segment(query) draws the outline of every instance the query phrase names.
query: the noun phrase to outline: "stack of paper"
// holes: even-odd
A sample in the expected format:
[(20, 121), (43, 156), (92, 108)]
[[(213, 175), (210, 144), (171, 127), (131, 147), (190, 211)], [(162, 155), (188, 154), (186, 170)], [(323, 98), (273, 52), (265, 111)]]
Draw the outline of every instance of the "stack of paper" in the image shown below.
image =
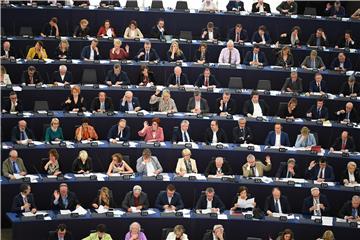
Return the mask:
[(100, 214), (108, 212), (109, 210), (102, 205), (101, 205), (97, 208), (99, 209), (95, 209), (96, 212)]
[(251, 199), (244, 200), (240, 198), (238, 198), (237, 207), (240, 208), (254, 208), (254, 204), (255, 200), (254, 198), (249, 198)]

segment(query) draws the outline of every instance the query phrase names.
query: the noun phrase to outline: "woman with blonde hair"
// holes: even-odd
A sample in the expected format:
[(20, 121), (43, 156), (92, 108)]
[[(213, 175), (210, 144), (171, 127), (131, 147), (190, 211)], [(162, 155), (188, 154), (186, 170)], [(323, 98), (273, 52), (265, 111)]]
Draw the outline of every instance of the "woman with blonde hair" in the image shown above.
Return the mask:
[(73, 36), (76, 37), (86, 37), (90, 35), (89, 23), (87, 19), (81, 19), (78, 26), (75, 28)]
[(294, 64), (294, 59), (289, 46), (284, 46), (278, 53), (278, 57), (276, 63), (277, 66), (288, 67), (292, 67)]
[(98, 195), (94, 200), (92, 204), (92, 207), (96, 209), (98, 209), (101, 205), (105, 208), (107, 209), (111, 208), (115, 208), (116, 206), (115, 202), (114, 202), (111, 190), (107, 187), (103, 187), (98, 191)]
[(87, 174), (93, 171), (92, 159), (89, 157), (87, 151), (83, 150), (82, 149), (79, 153), (77, 158), (73, 161), (72, 168), (72, 172), (78, 174)]
[(68, 40), (64, 39), (62, 40), (61, 40), (58, 47), (55, 51), (54, 55), (54, 59), (71, 59), (71, 54), (69, 48), (69, 44)]
[(113, 174), (131, 174), (134, 172), (133, 170), (126, 162), (123, 158), (123, 157), (120, 153), (116, 153), (112, 155), (112, 160), (108, 168), (107, 175), (110, 176)]
[(1, 85), (5, 84), (3, 85), (8, 85), (12, 84), (10, 78), (8, 73), (7, 75), (7, 72), (4, 66), (2, 65), (1, 64), (0, 71), (0, 83)]
[(186, 233), (185, 235), (185, 227), (184, 229), (183, 225), (176, 225), (173, 230), (173, 231), (168, 233), (166, 240), (188, 240), (188, 237)]
[(167, 58), (169, 62), (186, 61), (186, 59), (184, 54), (182, 50), (180, 49), (179, 44), (177, 41), (173, 41), (171, 44), (169, 49), (167, 53)]
[(114, 39), (113, 44), (114, 46), (110, 51), (109, 55), (111, 60), (120, 60), (127, 59), (129, 56), (129, 45), (126, 45), (125, 48), (121, 48), (122, 42), (120, 39)]
[(194, 173), (198, 173), (197, 167), (195, 159), (192, 159), (191, 157), (191, 153), (190, 149), (186, 148), (182, 150), (182, 158), (179, 158), (177, 163), (176, 170), (177, 171), (175, 171), (177, 175), (184, 176), (185, 174)]
[(301, 134), (298, 135), (296, 140), (295, 145), (296, 148), (303, 147), (308, 148), (312, 146), (316, 146), (316, 140), (314, 134), (310, 133), (310, 131), (307, 127), (303, 126), (301, 130)]
[(45, 142), (59, 141), (63, 141), (64, 139), (63, 132), (61, 127), (58, 126), (60, 126), (60, 122), (58, 118), (52, 118), (50, 125), (51, 126), (47, 128), (45, 134)]
[(318, 240), (335, 240), (335, 237), (332, 231), (331, 230), (327, 230), (323, 233), (322, 237), (317, 239)]
[(161, 112), (166, 112), (171, 113), (178, 112), (175, 102), (171, 97), (170, 91), (168, 89), (164, 89), (160, 97), (159, 95), (160, 91), (158, 90), (156, 90), (155, 94), (151, 96), (149, 103), (152, 104), (158, 103), (158, 111)]

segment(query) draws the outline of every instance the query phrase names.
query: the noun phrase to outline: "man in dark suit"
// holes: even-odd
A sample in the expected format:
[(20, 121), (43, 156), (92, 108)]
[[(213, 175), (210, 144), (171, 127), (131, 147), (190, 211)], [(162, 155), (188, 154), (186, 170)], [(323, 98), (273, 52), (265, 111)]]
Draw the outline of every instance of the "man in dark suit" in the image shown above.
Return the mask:
[(160, 58), (158, 54), (155, 49), (151, 48), (151, 42), (149, 41), (145, 41), (144, 44), (144, 48), (140, 49), (137, 53), (135, 57), (135, 60), (138, 61), (143, 61), (156, 62), (160, 61)]
[(263, 13), (261, 12), (271, 13), (270, 5), (269, 4), (264, 2), (263, 0), (258, 0), (258, 1), (252, 4), (252, 11), (253, 13), (258, 12)]
[(64, 224), (59, 224), (56, 230), (57, 231), (53, 231), (49, 232), (49, 236), (48, 240), (72, 240), (73, 238), (71, 232), (68, 230), (66, 225)]
[(245, 11), (244, 7), (244, 3), (242, 1), (238, 0), (230, 0), (227, 5), (227, 7), (226, 5), (227, 11), (237, 11), (235, 12), (241, 11)]
[(52, 83), (56, 85), (60, 83), (63, 84), (71, 84), (72, 82), (72, 74), (69, 70), (68, 72), (67, 69), (66, 65), (60, 65), (59, 67), (59, 71), (55, 71), (52, 76)]
[(354, 107), (352, 102), (347, 102), (345, 106), (345, 109), (342, 109), (338, 111), (335, 113), (338, 117), (339, 122), (340, 121), (347, 122), (358, 122), (359, 118), (359, 116), (356, 109)]
[(254, 44), (271, 44), (271, 38), (269, 33), (264, 25), (261, 25), (256, 32), (253, 33), (251, 41)]
[(124, 199), (123, 198), (122, 207), (123, 209), (128, 212), (132, 212), (132, 207), (134, 207), (138, 210), (144, 210), (148, 209), (150, 204), (149, 203), (148, 197), (146, 193), (142, 192), (142, 190), (141, 186), (137, 185), (136, 184), (133, 188), (133, 191), (129, 191), (126, 195)]
[(274, 187), (272, 191), (272, 195), (268, 196), (266, 199), (264, 206), (264, 210), (266, 213), (266, 214), (271, 216), (274, 213), (282, 213), (289, 214), (291, 213), (291, 209), (290, 205), (286, 196), (282, 195), (280, 190), (278, 187)]
[(195, 209), (200, 211), (204, 209), (211, 209), (211, 212), (217, 213), (221, 213), (225, 210), (225, 206), (221, 199), (215, 194), (214, 188), (210, 187), (208, 187), (205, 191), (205, 193), (201, 194), (201, 195), (196, 204), (196, 205)]
[(201, 92), (197, 90), (195, 90), (194, 93), (194, 97), (191, 97), (188, 102), (187, 107), (187, 112), (193, 112), (191, 113), (201, 114), (201, 113), (205, 114), (209, 112), (209, 108), (207, 100), (201, 97)]
[(9, 95), (9, 98), (4, 101), (4, 103), (2, 111), (4, 113), (17, 112), (21, 112), (23, 111), (23, 107), (22, 103), (18, 98), (16, 92), (12, 91), (11, 91)]
[(346, 151), (353, 152), (357, 149), (355, 149), (355, 144), (353, 138), (350, 136), (349, 135), (347, 131), (343, 131), (341, 134), (341, 136), (337, 138), (336, 139), (330, 149), (330, 151), (343, 151), (348, 152)]
[(260, 66), (264, 66), (268, 65), (268, 62), (266, 57), (264, 53), (260, 51), (260, 47), (258, 45), (254, 45), (253, 50), (246, 53), (243, 64), (257, 67)]
[(250, 128), (246, 126), (246, 120), (244, 117), (240, 117), (238, 121), (238, 126), (234, 127), (232, 132), (233, 134), (233, 142), (236, 144), (247, 144), (252, 143), (253, 139), (253, 135), (251, 130)]
[(30, 212), (30, 211), (35, 214), (37, 210), (36, 207), (33, 194), (31, 192), (31, 188), (29, 184), (20, 184), (20, 193), (16, 195), (13, 199), (11, 211), (14, 212), (21, 213), (26, 212)]
[(298, 78), (298, 73), (295, 71), (291, 71), (290, 76), (291, 77), (286, 78), (284, 85), (282, 87), (281, 91), (283, 92), (287, 92), (302, 93), (303, 91), (302, 79), (299, 76)]
[(191, 135), (189, 129), (189, 124), (190, 124), (188, 120), (182, 120), (181, 125), (180, 123), (180, 128), (178, 128), (173, 132), (172, 141), (173, 143), (182, 142), (191, 142), (193, 141), (191, 137)]
[(218, 224), (213, 226), (213, 230), (212, 231), (210, 230), (205, 233), (202, 239), (203, 240), (211, 240), (218, 239), (225, 240), (227, 239), (225, 234), (224, 231), (224, 227), (222, 225)]
[(276, 123), (274, 126), (274, 131), (269, 132), (267, 136), (265, 141), (265, 145), (270, 146), (290, 146), (290, 143), (289, 138), (287, 133), (282, 131), (282, 127), (280, 123)]
[(311, 189), (311, 196), (308, 197), (304, 199), (302, 211), (303, 214), (306, 215), (325, 216), (329, 215), (330, 211), (330, 205), (326, 196), (327, 195), (320, 194), (320, 191), (318, 187), (314, 187), (312, 188)]
[(241, 24), (236, 24), (236, 26), (235, 27), (230, 29), (228, 32), (227, 36), (227, 40), (231, 40), (235, 43), (242, 43), (248, 41), (248, 34), (246, 30), (244, 29), (243, 28)]
[(182, 85), (189, 84), (189, 82), (187, 76), (187, 75), (182, 72), (182, 68), (180, 66), (176, 66), (174, 69), (174, 72), (168, 77), (167, 82), (165, 85), (171, 87), (181, 86)]
[(166, 191), (161, 191), (157, 196), (155, 203), (155, 207), (161, 211), (176, 211), (180, 210), (184, 208), (184, 204), (180, 193), (176, 192), (176, 189), (174, 185), (170, 184), (168, 185), (167, 186)]
[(339, 91), (340, 96), (348, 96), (352, 97), (360, 95), (360, 85), (356, 80), (354, 76), (350, 76), (348, 79), (348, 81), (343, 83), (341, 87), (340, 92)]
[(207, 145), (209, 145), (213, 143), (224, 143), (228, 142), (228, 139), (225, 132), (222, 128), (219, 128), (218, 121), (216, 120), (212, 120), (210, 126), (211, 127), (207, 129), (205, 133), (204, 140)]
[(346, 30), (343, 36), (340, 38), (335, 46), (335, 48), (356, 48), (356, 46), (355, 42), (352, 38), (352, 34), (350, 30)]
[(1, 49), (1, 59), (11, 59), (9, 58), (15, 59), (16, 57), (15, 53), (12, 48), (11, 50), (11, 45), (9, 41), (4, 41), (3, 43), (3, 47)]
[(294, 158), (289, 158), (287, 162), (280, 162), (280, 164), (275, 176), (277, 178), (297, 178), (300, 176), (296, 173), (295, 168), (296, 166), (296, 162)]
[(81, 59), (84, 60), (91, 61), (96, 60), (100, 60), (101, 58), (101, 56), (98, 47), (98, 40), (95, 38), (94, 38), (89, 46), (85, 46), (82, 50), (81, 55)]
[(3, 161), (2, 166), (2, 172), (4, 177), (11, 179), (16, 179), (15, 174), (19, 174), (20, 176), (24, 176), (28, 173), (27, 172), (26, 168), (22, 159), (18, 157), (18, 152), (14, 149), (9, 152), (9, 157)]
[(99, 92), (97, 97), (92, 100), (91, 106), (90, 108), (91, 112), (95, 113), (98, 112), (104, 113), (105, 112), (113, 112), (114, 110), (114, 108), (112, 100), (110, 97), (107, 97), (105, 92)]
[(319, 93), (324, 94), (328, 92), (327, 85), (325, 81), (324, 81), (322, 76), (321, 73), (316, 73), (314, 77), (314, 80), (311, 81), (309, 87), (309, 92), (312, 93), (318, 92)]
[(124, 119), (120, 119), (118, 123), (118, 124), (113, 125), (110, 129), (108, 133), (108, 137), (109, 142), (114, 143), (115, 143), (118, 141), (129, 141), (130, 139), (130, 126), (129, 128), (126, 124), (126, 120)]
[(360, 197), (357, 195), (355, 195), (351, 198), (353, 199), (350, 201), (345, 202), (339, 212), (338, 217), (349, 221), (360, 221)]
[(345, 54), (346, 53), (340, 52), (337, 57), (334, 58), (330, 66), (331, 71), (332, 70), (344, 72), (352, 69), (352, 65), (350, 60), (349, 59)]
[(269, 108), (265, 101), (261, 99), (259, 99), (259, 93), (256, 91), (252, 91), (250, 98), (252, 99), (248, 100), (244, 103), (243, 110), (244, 115), (250, 117), (258, 117), (267, 116), (268, 114), (268, 110)]
[(126, 72), (122, 71), (121, 65), (119, 64), (115, 64), (112, 69), (108, 71), (105, 81), (106, 84), (110, 86), (113, 85), (117, 86), (122, 85), (129, 85), (130, 83), (130, 81)]
[(21, 79), (21, 83), (26, 85), (33, 84), (42, 84), (43, 82), (43, 80), (40, 73), (38, 72), (34, 66), (29, 66), (27, 70), (23, 71)]
[(160, 18), (157, 23), (157, 25), (153, 26), (151, 30), (151, 37), (154, 38), (160, 39), (164, 39), (164, 36), (167, 35), (165, 28), (165, 24), (164, 19)]
[(237, 110), (236, 106), (236, 102), (231, 97), (231, 95), (229, 91), (224, 91), (222, 97), (217, 99), (216, 110), (217, 110), (217, 114), (221, 116), (233, 115), (236, 114), (236, 110)]
[(203, 74), (200, 74), (194, 84), (194, 86), (201, 87), (203, 86), (208, 87), (212, 87), (212, 88), (216, 87), (220, 87), (220, 83), (216, 80), (215, 76), (211, 74), (210, 68), (206, 67), (203, 72)]
[(18, 126), (15, 126), (12, 130), (11, 136), (11, 140), (13, 143), (20, 144), (25, 144), (32, 143), (32, 142), (34, 139), (34, 135), (32, 130), (28, 128), (27, 127), (27, 123), (25, 120), (21, 120), (18, 122)]
[(140, 103), (138, 98), (133, 96), (133, 93), (130, 91), (126, 91), (122, 99), (122, 101), (120, 105), (120, 111), (123, 112), (129, 111), (133, 111), (137, 112), (141, 110), (141, 108)]
[(316, 31), (316, 33), (312, 34), (311, 35), (307, 42), (307, 45), (310, 46), (315, 46), (319, 47), (324, 46), (324, 47), (328, 46), (328, 43), (327, 38), (323, 29), (322, 28), (318, 28)]
[(215, 159), (210, 161), (204, 173), (205, 176), (210, 178), (214, 176), (218, 177), (221, 176), (228, 175), (232, 175), (233, 173), (232, 169), (229, 163), (222, 157), (216, 157)]
[(207, 25), (207, 27), (202, 29), (202, 32), (201, 39), (206, 40), (220, 40), (220, 33), (218, 28), (214, 26), (214, 23), (212, 22), (208, 22)]
[(329, 117), (328, 109), (325, 107), (324, 106), (324, 99), (322, 98), (318, 98), (316, 104), (317, 105), (312, 105), (310, 109), (307, 112), (306, 116), (312, 119), (322, 119), (327, 120)]
[(350, 183), (360, 183), (360, 172), (358, 168), (356, 163), (352, 161), (351, 161), (349, 162), (348, 162), (346, 170), (343, 171), (340, 176), (340, 183), (346, 185)]
[(332, 166), (331, 166), (327, 164), (327, 160), (324, 158), (320, 158), (322, 159), (319, 159), (318, 163), (314, 160), (310, 162), (309, 167), (306, 169), (305, 174), (305, 178), (307, 179), (316, 181), (321, 182), (331, 182), (335, 180), (335, 177), (334, 172)]
[(297, 12), (297, 3), (293, 0), (289, 0), (285, 1), (282, 1), (278, 7), (276, 8), (281, 14), (286, 15), (296, 14)]
[(72, 211), (79, 207), (80, 207), (80, 205), (77, 197), (75, 193), (71, 191), (69, 191), (68, 186), (66, 183), (62, 183), (59, 185), (59, 189), (54, 190), (53, 196), (52, 196), (50, 209), (55, 210), (68, 210)]

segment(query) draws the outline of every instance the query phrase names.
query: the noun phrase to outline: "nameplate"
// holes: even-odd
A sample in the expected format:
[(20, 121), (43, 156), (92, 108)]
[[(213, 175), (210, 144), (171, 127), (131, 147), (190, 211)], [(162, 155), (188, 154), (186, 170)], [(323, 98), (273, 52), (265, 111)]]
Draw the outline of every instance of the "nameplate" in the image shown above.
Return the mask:
[(97, 147), (98, 146), (98, 142), (91, 142), (90, 145), (92, 147)]
[(294, 119), (292, 118), (286, 118), (286, 122), (294, 122)]
[(26, 146), (31, 147), (35, 147), (35, 144), (33, 143), (28, 143), (28, 145)]
[(238, 93), (242, 93), (242, 89), (236, 89), (235, 92)]
[(213, 92), (215, 90), (211, 87), (208, 87), (207, 90), (207, 92)]
[(79, 216), (79, 214), (77, 213), (71, 213), (70, 216), (72, 218), (78, 218)]
[(357, 96), (350, 96), (350, 100), (357, 100)]
[(182, 62), (180, 61), (178, 61), (174, 64), (177, 66), (182, 66)]
[(326, 183), (321, 183), (320, 186), (322, 188), (327, 188), (328, 186), (328, 184)]
[(259, 178), (255, 178), (254, 181), (256, 183), (262, 183), (262, 180)]
[(163, 175), (156, 175), (155, 179), (158, 180), (163, 180)]
[(350, 122), (346, 124), (348, 127), (353, 127), (353, 123)]
[(259, 116), (255, 118), (257, 119), (255, 120), (259, 121), (263, 121), (264, 120), (263, 117)]
[(286, 152), (288, 150), (285, 148), (280, 147), (279, 150), (279, 152)]
[(184, 86), (180, 86), (178, 89), (180, 90), (178, 91), (185, 91), (185, 87)]
[(84, 116), (84, 113), (83, 112), (77, 112), (77, 116), (82, 116), (80, 117)]
[(291, 180), (286, 183), (290, 186), (294, 186), (295, 185), (295, 181), (293, 181)]
[(126, 174), (122, 176), (122, 179), (125, 180), (130, 180), (131, 179), (131, 175), (127, 174)]
[(100, 60), (94, 60), (95, 65), (96, 64), (100, 64)]
[(54, 116), (54, 113), (50, 111), (48, 113), (47, 111), (47, 116)]
[(203, 114), (197, 114), (196, 117), (199, 118), (203, 118)]
[(44, 215), (40, 214), (35, 216), (36, 220), (44, 220)]
[(66, 89), (70, 89), (71, 85), (70, 87), (70, 84), (65, 84), (64, 87)]
[(192, 144), (190, 143), (185, 143), (185, 147), (188, 148), (192, 148)]
[(90, 175), (90, 177), (89, 177), (91, 181), (97, 181), (97, 176), (95, 175)]
[(18, 112), (16, 115), (19, 117), (23, 117), (23, 113)]
[(255, 147), (254, 149), (254, 146), (247, 146), (247, 150), (252, 151), (254, 151)]
[(137, 115), (138, 116), (142, 116), (140, 117), (144, 116), (144, 113), (143, 112), (137, 112), (136, 116)]
[(42, 88), (42, 85), (41, 84), (37, 84), (36, 83), (35, 88)]
[(189, 181), (193, 181), (197, 180), (196, 177), (197, 176), (189, 176), (188, 179)]
[(217, 144), (216, 147), (218, 149), (223, 149), (225, 147), (221, 144)]
[(99, 84), (93, 84), (93, 89), (99, 89)]
[(314, 155), (317, 155), (318, 152), (315, 150), (311, 150), (310, 153)]
[(111, 111), (109, 112), (107, 112), (107, 116), (111, 116), (115, 115), (115, 113)]
[(320, 218), (316, 218), (314, 221), (315, 223), (322, 224), (322, 219)]
[(226, 119), (233, 119), (233, 116), (230, 114), (229, 113), (226, 117)]
[(236, 64), (230, 64), (230, 68), (236, 68)]
[(141, 211), (140, 215), (143, 216), (148, 216), (149, 215), (148, 211)]
[(23, 179), (22, 177), (22, 182), (29, 183), (30, 183), (31, 180), (30, 177), (24, 177)]
[(160, 143), (158, 142), (154, 142), (153, 145), (155, 147), (160, 147)]
[(173, 117), (175, 115), (172, 113), (167, 113), (167, 117)]
[(350, 156), (349, 152), (342, 152), (342, 157), (349, 157)]
[(357, 228), (358, 227), (358, 223), (356, 222), (352, 222), (354, 221), (350, 222), (349, 221), (349, 226), (352, 228)]
[(287, 222), (287, 217), (285, 216), (280, 216), (279, 219), (281, 222)]
[(267, 90), (263, 92), (265, 96), (266, 95), (270, 95), (270, 91)]
[(225, 182), (235, 182), (235, 179), (230, 177), (222, 177), (221, 180)]
[(360, 191), (360, 186), (354, 186), (354, 191)]
[(58, 175), (56, 178), (57, 181), (64, 181), (65, 179), (63, 175)]
[(128, 89), (128, 86), (126, 85), (121, 85), (121, 87), (119, 88), (124, 89)]
[(251, 214), (245, 214), (244, 217), (245, 219), (249, 220), (253, 218), (253, 215)]
[(218, 216), (218, 214), (216, 213), (209, 213), (209, 216), (212, 218), (217, 218)]
[(114, 212), (106, 212), (105, 215), (107, 217), (114, 217)]
[(129, 147), (130, 146), (129, 142), (123, 142), (122, 145), (124, 147)]

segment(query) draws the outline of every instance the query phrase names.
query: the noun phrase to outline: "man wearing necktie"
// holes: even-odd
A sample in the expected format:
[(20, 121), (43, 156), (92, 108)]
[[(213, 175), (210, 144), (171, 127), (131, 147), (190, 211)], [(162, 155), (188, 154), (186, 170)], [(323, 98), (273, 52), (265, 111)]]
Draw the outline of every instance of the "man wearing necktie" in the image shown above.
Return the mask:
[(264, 209), (267, 215), (272, 216), (274, 212), (275, 213), (282, 213), (287, 214), (291, 213), (291, 208), (289, 203), (287, 197), (283, 195), (278, 187), (274, 187), (272, 190), (272, 194), (266, 198)]
[(29, 184), (25, 184), (25, 183), (20, 185), (20, 193), (15, 196), (13, 200), (12, 205), (11, 211), (20, 213), (21, 212), (30, 212), (34, 214), (35, 214), (37, 210), (36, 207), (34, 199), (33, 194), (31, 194), (31, 188)]
[(356, 195), (354, 195), (350, 201), (345, 202), (341, 209), (340, 210), (338, 215), (339, 217), (348, 221), (360, 221), (360, 196)]
[(31, 130), (27, 128), (27, 124), (25, 120), (21, 120), (18, 122), (18, 126), (14, 127), (12, 131), (12, 141), (17, 144), (22, 144), (27, 145), (28, 143), (32, 143), (33, 134)]
[(56, 231), (50, 232), (49, 236), (49, 240), (69, 240), (73, 239), (72, 236), (71, 232), (67, 230), (67, 226), (64, 224), (59, 224), (57, 227)]
[(231, 40), (230, 39), (227, 43), (227, 44), (226, 48), (223, 48), (220, 54), (218, 59), (218, 63), (229, 64), (240, 64), (241, 59), (240, 58), (240, 54), (238, 50), (239, 49), (234, 48), (234, 42)]
[(170, 75), (168, 79), (166, 84), (170, 87), (178, 87), (184, 85), (189, 84), (188, 81), (187, 76), (182, 72), (182, 68), (180, 66), (176, 66), (174, 69), (174, 70), (173, 74)]
[(11, 150), (9, 153), (9, 157), (3, 162), (2, 167), (2, 171), (4, 176), (11, 179), (16, 179), (14, 174), (17, 174), (21, 176), (25, 176), (27, 174), (27, 170), (26, 169), (22, 159), (18, 157), (18, 154), (16, 150)]
[(263, 63), (259, 61), (259, 57), (260, 47), (257, 45), (256, 44), (253, 48), (252, 54), (253, 56), (252, 61), (249, 62), (249, 65), (252, 66), (263, 66)]
[(355, 151), (355, 145), (352, 137), (350, 136), (349, 135), (348, 131), (344, 131), (340, 134), (342, 135), (336, 139), (334, 143), (330, 148), (330, 152), (331, 151), (351, 152)]
[(145, 61), (149, 61), (150, 57), (149, 59), (149, 51), (146, 51), (145, 54)]
[(333, 170), (332, 166), (328, 164), (326, 158), (323, 157), (318, 160), (318, 162), (314, 161), (314, 160), (310, 162), (309, 167), (306, 169), (305, 176), (306, 179), (313, 180), (319, 182), (331, 182), (335, 181), (334, 171)]
[(141, 108), (139, 105), (139, 101), (138, 98), (134, 97), (133, 96), (133, 92), (131, 91), (126, 91), (122, 99), (121, 105), (120, 107), (121, 111), (125, 112), (128, 111), (133, 111), (137, 112), (142, 109)]
[(125, 124), (127, 123), (125, 119), (120, 119), (118, 123), (118, 124), (112, 126), (108, 133), (108, 136), (109, 142), (114, 144), (118, 142), (116, 141), (129, 141), (130, 137), (130, 127), (129, 127)]
[(326, 196), (322, 194), (320, 194), (320, 191), (318, 187), (315, 187), (311, 188), (311, 196), (307, 197), (304, 201), (303, 206), (303, 210), (302, 210), (304, 215), (326, 216), (328, 214), (330, 207), (329, 203)]
[(347, 102), (345, 106), (345, 109), (342, 109), (336, 112), (336, 115), (339, 116), (339, 121), (348, 122), (357, 122), (359, 118), (359, 117), (356, 110), (355, 110), (352, 102)]

